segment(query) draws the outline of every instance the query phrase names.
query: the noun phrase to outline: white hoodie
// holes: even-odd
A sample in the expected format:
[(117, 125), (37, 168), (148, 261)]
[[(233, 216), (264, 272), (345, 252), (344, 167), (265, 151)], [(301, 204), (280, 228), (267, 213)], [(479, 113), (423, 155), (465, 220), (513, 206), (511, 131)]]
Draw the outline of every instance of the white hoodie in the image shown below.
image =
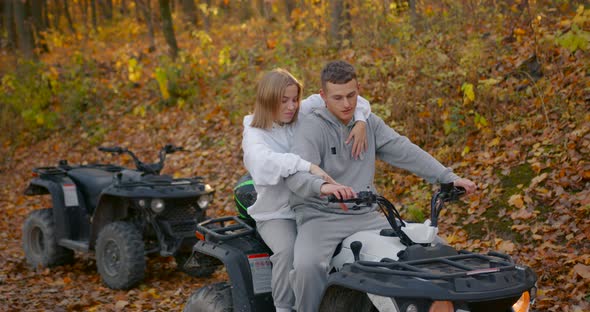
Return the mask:
[[(311, 164), (297, 155), (289, 153), (290, 145), (292, 139), (294, 124), (280, 125), (273, 122), (272, 129), (263, 129), (251, 127), (253, 115), (246, 115), (243, 120), (244, 129), (243, 134), (242, 147), (244, 154), (244, 165), (252, 176), (257, 194), (257, 200), (248, 210), (249, 215), (256, 221), (264, 221), (274, 219), (294, 219), (294, 214), (288, 203), (291, 192), (286, 185), (283, 179), (299, 171), (309, 172)], [(325, 103), (319, 94), (315, 94), (302, 101), (299, 114), (306, 115), (318, 108), (325, 107)], [(357, 120), (365, 121), (371, 113), (370, 104), (366, 99), (359, 97), (354, 117)]]

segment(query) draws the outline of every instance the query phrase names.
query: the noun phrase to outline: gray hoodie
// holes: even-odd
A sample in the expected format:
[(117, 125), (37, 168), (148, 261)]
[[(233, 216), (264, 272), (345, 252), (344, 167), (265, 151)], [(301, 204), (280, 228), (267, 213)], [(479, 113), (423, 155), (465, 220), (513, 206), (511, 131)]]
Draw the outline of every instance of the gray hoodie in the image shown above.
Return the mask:
[[(301, 119), (295, 128), (290, 152), (299, 155), (304, 159), (319, 166), (338, 182), (353, 188), (355, 192), (369, 190), (376, 192), (373, 184), (376, 157), (392, 165), (409, 171), (425, 179), (431, 183), (446, 183), (451, 182), (458, 178), (450, 168), (446, 168), (429, 154), (414, 144), (406, 137), (400, 135), (384, 123), (382, 119), (371, 113), (368, 119), (366, 128), (368, 145), (367, 151), (361, 155), (361, 159), (357, 160), (353, 159), (351, 155), (352, 144), (344, 144), (354, 124), (354, 119), (346, 126), (324, 107), (318, 109)], [(307, 172), (300, 171), (286, 178), (287, 185), (292, 191), (289, 201), (292, 208), (296, 210), (305, 207), (310, 207), (331, 213), (354, 214), (360, 214), (372, 211), (374, 207), (362, 207), (357, 210), (350, 209), (346, 212), (337, 204), (328, 204), (326, 196), (320, 197), (320, 188), (324, 180)]]

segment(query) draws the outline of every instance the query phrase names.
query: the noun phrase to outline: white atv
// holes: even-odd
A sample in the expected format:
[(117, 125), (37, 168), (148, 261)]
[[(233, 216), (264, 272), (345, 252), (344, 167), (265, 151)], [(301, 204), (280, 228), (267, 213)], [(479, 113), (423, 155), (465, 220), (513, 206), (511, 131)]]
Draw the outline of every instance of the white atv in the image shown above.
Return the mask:
[[(358, 312), (366, 311), (411, 312), (529, 312), (536, 295), (536, 275), (529, 267), (515, 264), (508, 255), (495, 252), (480, 254), (456, 250), (442, 242), (438, 235), (437, 220), (445, 202), (457, 199), (465, 191), (448, 184), (434, 194), (431, 203), (431, 220), (421, 223), (409, 223), (402, 220), (398, 211), (387, 199), (370, 192), (359, 192), (358, 197), (347, 202), (362, 206), (378, 204), (392, 227), (378, 231), (362, 231), (349, 236), (338, 247), (331, 262), (331, 271), (319, 311)], [(185, 265), (198, 267), (201, 255), (213, 256), (225, 264), (230, 281), (205, 286), (193, 292), (183, 311), (200, 312), (245, 311), (274, 311), (270, 281), (271, 274), (270, 251), (256, 232), (252, 222), (242, 212), (240, 217), (225, 217), (206, 221), (198, 225), (197, 236), (201, 240), (193, 247), (193, 256)], [(235, 201), (240, 204), (238, 195)]]

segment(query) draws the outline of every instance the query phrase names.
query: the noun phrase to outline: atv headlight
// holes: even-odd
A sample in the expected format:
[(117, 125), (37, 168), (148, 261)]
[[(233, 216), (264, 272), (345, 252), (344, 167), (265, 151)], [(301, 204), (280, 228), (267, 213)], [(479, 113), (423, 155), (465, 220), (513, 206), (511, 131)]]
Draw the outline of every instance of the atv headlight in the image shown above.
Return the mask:
[(153, 199), (151, 202), (151, 207), (152, 211), (159, 214), (160, 213), (165, 209), (164, 201), (161, 199)]
[(530, 295), (528, 291), (525, 291), (521, 296), (517, 302), (512, 306), (514, 312), (527, 312), (529, 311), (530, 303)]
[(212, 199), (212, 195), (210, 194), (204, 194), (206, 195), (202, 195), (197, 199), (197, 203), (200, 208), (203, 209), (207, 208), (210, 203)]
[(403, 312), (419, 312), (418, 306), (415, 304), (411, 303), (410, 305), (409, 303)]

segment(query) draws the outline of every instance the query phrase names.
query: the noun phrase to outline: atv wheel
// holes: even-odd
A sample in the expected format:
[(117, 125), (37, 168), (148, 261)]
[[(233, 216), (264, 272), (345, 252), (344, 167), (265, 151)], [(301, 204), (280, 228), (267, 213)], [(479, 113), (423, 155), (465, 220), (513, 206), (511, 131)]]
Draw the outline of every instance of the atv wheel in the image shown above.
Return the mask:
[(208, 285), (201, 288), (192, 293), (187, 302), (182, 312), (229, 312), (233, 311), (232, 303), (231, 288), (229, 284), (225, 282)]
[(330, 287), (325, 293), (321, 303), (319, 311), (324, 312), (376, 312), (378, 311), (373, 305), (371, 301), (365, 293), (358, 291), (340, 287)]
[(191, 276), (196, 277), (208, 277), (213, 274), (220, 264), (218, 260), (209, 256), (205, 255), (199, 255), (198, 260), (199, 266), (191, 268), (185, 268), (184, 265), (191, 255), (190, 253), (179, 252), (174, 256), (177, 264), (177, 269)]
[(64, 264), (72, 263), (74, 254), (72, 250), (59, 246), (55, 236), (55, 228), (53, 220), (53, 212), (51, 208), (44, 208), (46, 209), (32, 211), (25, 220), (22, 230), (22, 235), (23, 247), (27, 263), (34, 267), (51, 267)]
[(96, 244), (96, 262), (98, 271), (101, 276), (104, 283), (111, 289), (128, 289), (134, 286), (143, 279), (146, 265), (144, 254), (144, 243), (141, 234), (133, 224), (119, 221), (108, 224), (100, 231)]

